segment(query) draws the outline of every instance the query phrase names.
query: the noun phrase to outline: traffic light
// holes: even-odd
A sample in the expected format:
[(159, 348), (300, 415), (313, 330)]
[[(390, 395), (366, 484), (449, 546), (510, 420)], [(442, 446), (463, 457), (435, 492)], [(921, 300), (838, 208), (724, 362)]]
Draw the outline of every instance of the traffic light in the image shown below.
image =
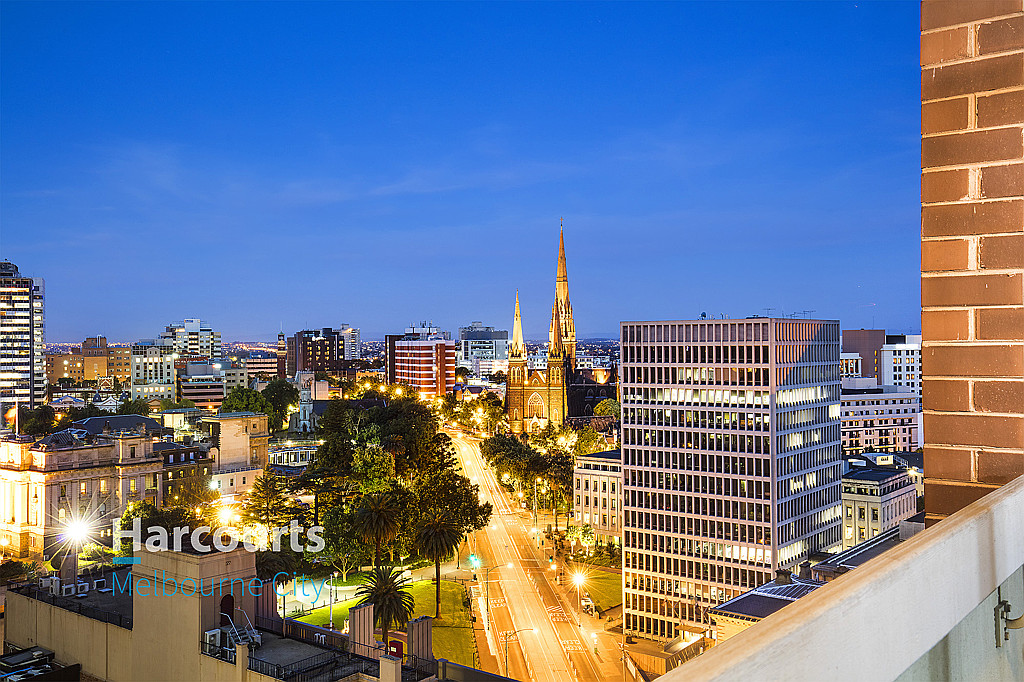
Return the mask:
[(478, 569), (480, 567), (481, 563), (480, 559), (475, 554), (471, 554), (469, 557), (470, 564), (474, 569)]

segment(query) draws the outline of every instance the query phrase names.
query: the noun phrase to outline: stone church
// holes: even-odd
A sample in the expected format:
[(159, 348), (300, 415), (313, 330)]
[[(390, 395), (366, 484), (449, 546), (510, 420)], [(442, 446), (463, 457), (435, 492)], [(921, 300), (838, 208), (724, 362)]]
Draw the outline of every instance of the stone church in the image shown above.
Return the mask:
[(593, 407), (604, 398), (616, 398), (616, 381), (613, 375), (608, 383), (598, 383), (576, 371), (576, 333), (571, 304), (569, 298), (563, 230), (560, 236), (555, 293), (550, 322), (547, 367), (543, 369), (528, 369), (526, 345), (523, 336), (518, 291), (516, 295), (513, 336), (509, 346), (509, 366), (506, 389), (508, 418), (511, 432), (515, 434), (530, 434), (541, 430), (549, 424), (559, 426), (575, 417), (586, 417), (593, 414)]

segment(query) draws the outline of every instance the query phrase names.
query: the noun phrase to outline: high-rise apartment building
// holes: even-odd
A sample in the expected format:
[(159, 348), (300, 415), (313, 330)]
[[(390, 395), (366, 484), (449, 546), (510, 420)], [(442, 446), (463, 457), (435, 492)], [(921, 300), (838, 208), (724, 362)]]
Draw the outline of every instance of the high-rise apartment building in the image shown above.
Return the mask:
[(5, 260), (0, 263), (0, 401), (3, 413), (17, 405), (34, 408), (44, 403), (46, 398), (45, 327), (45, 284), (43, 279), (23, 276), (16, 265)]
[(624, 482), (624, 628), (627, 634), (658, 640), (670, 640), (684, 630), (703, 631), (705, 610), (772, 579), (777, 569), (794, 567), (813, 553), (841, 548), (840, 335), (837, 321), (753, 318), (742, 320), (622, 322), (621, 329), (622, 458)]
[(283, 379), (287, 377), (287, 342), (283, 332), (279, 332), (277, 342), (276, 352), (277, 368), (276, 377)]
[(361, 336), (360, 329), (352, 327), (346, 323), (342, 323), (337, 331), (341, 338), (340, 342), (343, 350), (342, 357), (346, 360), (360, 359), (362, 355), (361, 348)]
[(441, 330), (437, 327), (434, 327), (432, 322), (422, 321), (418, 327), (414, 324), (405, 329), (404, 334), (393, 334), (385, 335), (385, 379), (387, 383), (394, 383), (398, 380), (396, 374), (396, 345), (398, 341), (429, 340), (447, 340), (451, 338), (450, 332)]
[(876, 379), (876, 383), (881, 383), (880, 373), (881, 347), (886, 343), (885, 330), (881, 329), (842, 330), (842, 353), (857, 353), (861, 359), (861, 377)]
[(921, 335), (886, 335), (886, 343), (880, 348), (880, 355), (881, 385), (904, 387), (920, 394), (922, 389), (921, 370)]
[(78, 353), (46, 353), (46, 371), (48, 383), (55, 384), (61, 379), (70, 379), (74, 381), (95, 381), (102, 377), (113, 377), (125, 382), (131, 379), (131, 347), (108, 346), (106, 337), (87, 337)]
[(217, 358), (222, 357), (221, 334), (199, 319), (185, 319), (180, 322), (173, 322), (166, 327), (160, 337), (171, 341), (175, 351), (179, 357), (194, 361)]
[(404, 340), (395, 342), (395, 382), (407, 384), (415, 389), (422, 395), (434, 397), (443, 397), (455, 388), (455, 373), (456, 345), (454, 341), (447, 339), (426, 339), (422, 340)]

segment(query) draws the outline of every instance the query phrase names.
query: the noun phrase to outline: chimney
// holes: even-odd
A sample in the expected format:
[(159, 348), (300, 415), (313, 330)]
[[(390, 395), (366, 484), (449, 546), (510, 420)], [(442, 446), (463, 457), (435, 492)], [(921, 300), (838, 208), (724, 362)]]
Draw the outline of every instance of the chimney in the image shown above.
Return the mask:
[(103, 434), (108, 435), (111, 433), (111, 429), (109, 420), (105, 420), (103, 428), (102, 431)]
[(800, 568), (798, 576), (801, 579), (809, 580), (812, 579), (811, 565), (810, 561), (806, 560), (800, 564)]
[(791, 571), (786, 569), (777, 569), (776, 574), (775, 583), (778, 585), (788, 585), (792, 583)]

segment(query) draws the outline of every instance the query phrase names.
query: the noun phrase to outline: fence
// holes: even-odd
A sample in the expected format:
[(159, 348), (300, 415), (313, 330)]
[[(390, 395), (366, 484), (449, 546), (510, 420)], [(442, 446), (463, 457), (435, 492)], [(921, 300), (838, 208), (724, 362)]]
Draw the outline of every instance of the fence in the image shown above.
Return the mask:
[(322, 647), (333, 649), (337, 651), (349, 651), (349, 641), (347, 636), (337, 631), (315, 626), (292, 619), (283, 619), (283, 636), (307, 643)]

